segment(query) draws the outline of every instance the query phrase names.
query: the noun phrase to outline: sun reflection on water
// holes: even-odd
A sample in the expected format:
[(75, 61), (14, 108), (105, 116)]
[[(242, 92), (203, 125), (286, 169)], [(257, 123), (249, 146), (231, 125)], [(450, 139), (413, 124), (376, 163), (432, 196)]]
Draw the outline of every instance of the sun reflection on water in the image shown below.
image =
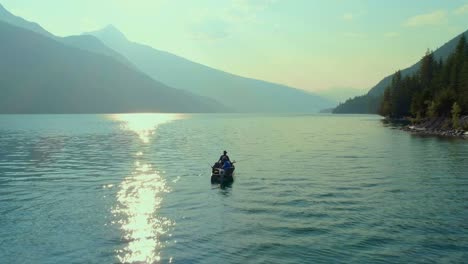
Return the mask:
[(135, 164), (135, 170), (131, 176), (126, 178), (121, 184), (117, 196), (118, 205), (114, 208), (113, 213), (121, 219), (118, 222), (123, 232), (123, 239), (128, 243), (124, 249), (118, 251), (118, 258), (123, 263), (154, 263), (160, 261), (160, 251), (163, 246), (160, 241), (160, 236), (165, 234), (169, 227), (175, 224), (171, 220), (157, 215), (157, 212), (161, 205), (162, 199), (162, 195), (170, 191), (164, 178), (148, 164), (141, 164), (138, 160)]
[[(118, 219), (113, 223), (119, 225), (123, 235), (123, 239), (126, 244), (124, 248), (117, 251), (117, 257), (121, 263), (158, 263), (161, 259), (161, 250), (164, 246), (161, 241), (161, 236), (166, 234), (167, 232), (175, 223), (169, 219), (158, 215), (158, 210), (161, 206), (164, 194), (171, 191), (164, 178), (152, 165), (144, 161), (144, 151), (139, 151), (130, 156), (136, 157), (132, 174), (127, 177), (120, 183), (117, 195), (117, 204), (112, 210), (113, 215)], [(131, 131), (137, 134), (141, 140), (145, 145), (149, 143), (156, 130), (158, 125), (182, 118), (183, 116), (175, 114), (121, 114), (117, 115), (109, 115), (111, 119), (121, 122), (120, 129), (127, 131)]]
[(141, 140), (145, 143), (149, 143), (150, 139), (154, 134), (157, 127), (162, 124), (175, 120), (184, 118), (184, 114), (112, 114), (107, 116), (109, 119), (121, 122), (120, 125), (121, 130), (130, 131), (137, 134)]

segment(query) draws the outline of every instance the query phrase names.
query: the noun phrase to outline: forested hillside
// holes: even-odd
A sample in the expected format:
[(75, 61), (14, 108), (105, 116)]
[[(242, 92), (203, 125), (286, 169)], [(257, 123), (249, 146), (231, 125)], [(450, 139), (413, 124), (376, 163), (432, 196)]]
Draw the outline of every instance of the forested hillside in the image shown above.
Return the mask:
[(438, 60), (434, 60), (434, 54), (428, 51), (421, 61), (421, 66), (418, 72), (403, 78), (399, 71), (395, 74), (390, 85), (385, 91), (379, 109), (379, 114), (393, 118), (408, 117), (412, 117), (418, 120), (423, 118), (448, 117), (452, 116), (454, 121), (459, 115), (468, 114), (468, 45), (464, 35), (459, 40), (454, 52), (450, 55), (446, 61)]

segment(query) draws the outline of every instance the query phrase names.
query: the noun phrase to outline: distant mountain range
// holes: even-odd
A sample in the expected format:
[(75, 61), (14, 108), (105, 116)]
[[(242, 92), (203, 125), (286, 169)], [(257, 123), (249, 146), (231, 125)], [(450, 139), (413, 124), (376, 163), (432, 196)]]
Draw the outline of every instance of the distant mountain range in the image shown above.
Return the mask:
[[(383, 79), (373, 87), (369, 91), (367, 94), (348, 99), (345, 103), (341, 104), (335, 108), (334, 113), (377, 113), (377, 108), (380, 102), (377, 102), (383, 94), (385, 90), (391, 83), (394, 74), (391, 74)], [(462, 35), (468, 36), (468, 30), (463, 33), (452, 39), (439, 48), (433, 52), (435, 60), (441, 60), (445, 61), (451, 53), (453, 53), (455, 49), (458, 42)], [(420, 60), (413, 65), (405, 69), (401, 70), (401, 74), (403, 78), (407, 76), (411, 75), (415, 73), (419, 70), (420, 66)]]
[(338, 103), (346, 101), (347, 99), (361, 94), (364, 92), (362, 89), (354, 88), (334, 87), (336, 88), (332, 88), (325, 90), (317, 91), (316, 93), (321, 96), (325, 98), (335, 102)]
[(93, 33), (67, 37), (59, 37), (55, 36), (37, 24), (13, 15), (0, 5), (0, 36), (2, 40), (0, 44), (0, 68), (2, 72), (0, 79), (0, 113), (74, 113), (123, 112), (314, 112), (333, 105), (332, 101), (302, 90), (268, 82), (237, 76), (202, 65), (163, 51), (159, 51), (148, 46), (128, 41), (122, 33), (112, 26)]
[(148, 46), (129, 41), (115, 26), (109, 26), (101, 30), (87, 33), (97, 37), (108, 46), (125, 56), (134, 64), (144, 72), (154, 78), (168, 85), (220, 101), (235, 112), (316, 112), (321, 109), (334, 106), (334, 102), (312, 93), (286, 86), (259, 80), (242, 77), (208, 67), (167, 52), (161, 51)]
[(172, 88), (156, 81), (138, 70), (123, 56), (109, 48), (96, 38), (91, 36), (76, 36), (61, 38), (53, 35), (37, 24), (25, 20), (10, 13), (0, 5), (0, 113), (100, 113), (133, 112), (220, 112), (229, 110), (216, 101), (191, 94), (187, 92)]
[(0, 4), (0, 21), (6, 22), (12, 25), (35, 32), (47, 37), (51, 38), (68, 45), (85, 50), (105, 55), (110, 56), (120, 61), (131, 65), (131, 63), (123, 56), (106, 46), (101, 41), (94, 37), (90, 36), (73, 36), (61, 38), (54, 35), (49, 32), (36, 23), (28, 21), (20, 17), (14, 15), (8, 11)]

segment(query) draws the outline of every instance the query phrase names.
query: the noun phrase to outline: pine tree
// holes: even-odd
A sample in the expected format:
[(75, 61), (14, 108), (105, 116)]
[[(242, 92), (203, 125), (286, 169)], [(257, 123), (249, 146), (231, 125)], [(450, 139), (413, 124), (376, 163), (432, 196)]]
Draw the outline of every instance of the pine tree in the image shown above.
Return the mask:
[(425, 56), (422, 58), (419, 72), (419, 76), (421, 83), (422, 88), (425, 89), (429, 89), (434, 76), (434, 71), (437, 67), (437, 66), (434, 59), (433, 53), (429, 50), (427, 50)]
[(460, 127), (459, 122), (461, 110), (460, 106), (455, 102), (452, 106), (451, 112), (452, 114), (452, 124), (453, 128), (458, 129)]
[(391, 95), (391, 99), (390, 106), (391, 106), (389, 116), (392, 117), (400, 117), (399, 115), (400, 101), (403, 95), (402, 92), (402, 81), (401, 72), (399, 69), (393, 76), (391, 86), (389, 87)]
[(455, 50), (456, 54), (458, 54), (465, 55), (466, 47), (466, 42), (467, 42), (466, 38), (464, 34), (462, 34), (460, 38), (458, 44), (457, 42), (456, 52)]
[(463, 63), (460, 71), (459, 90), (459, 96), (460, 100), (459, 101), (462, 111), (462, 113), (468, 114), (468, 42), (465, 42), (463, 61)]
[(434, 101), (436, 106), (435, 111), (438, 116), (449, 116), (450, 114), (451, 109), (456, 100), (456, 94), (454, 90), (450, 88), (446, 88), (438, 92), (437, 96), (434, 99)]
[(426, 104), (425, 106), (426, 99), (423, 92), (417, 92), (412, 96), (411, 107), (411, 115), (414, 117), (418, 120), (424, 117), (426, 113)]
[(391, 91), (390, 87), (387, 87), (384, 92), (381, 105), (380, 104), (379, 114), (383, 116), (390, 116), (392, 107), (391, 105), (392, 101), (391, 95)]
[(459, 98), (460, 105), (463, 111), (463, 112), (468, 114), (468, 56), (466, 56), (463, 66), (461, 70), (460, 77)]
[(460, 81), (461, 77), (461, 71), (463, 66), (466, 48), (466, 39), (464, 35), (462, 35), (456, 47), (455, 53), (451, 56), (453, 56), (453, 65), (452, 65), (450, 78), (451, 86), (450, 86), (453, 90), (457, 92), (460, 91), (460, 87), (461, 85)]

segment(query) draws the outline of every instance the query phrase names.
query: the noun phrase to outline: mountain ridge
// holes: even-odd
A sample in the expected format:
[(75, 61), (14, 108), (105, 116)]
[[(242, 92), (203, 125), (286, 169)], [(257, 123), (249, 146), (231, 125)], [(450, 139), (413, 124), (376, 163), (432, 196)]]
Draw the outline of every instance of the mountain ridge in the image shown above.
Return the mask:
[(56, 36), (43, 28), (40, 24), (33, 22), (27, 20), (21, 17), (15, 15), (10, 12), (0, 4), (0, 21), (3, 21), (13, 25), (19, 27), (26, 29), (56, 40), (61, 42), (67, 45), (71, 46), (95, 53), (109, 56), (123, 63), (125, 63), (132, 67), (135, 67), (129, 60), (122, 55), (110, 48), (105, 45), (99, 39), (92, 36), (84, 36), (78, 35), (74, 36), (60, 37)]
[(168, 52), (159, 50), (147, 45), (128, 40), (122, 32), (110, 24), (102, 30), (82, 33), (94, 35), (108, 46), (126, 57), (141, 70), (156, 79), (170, 86), (215, 99), (222, 97), (228, 98), (222, 102), (230, 108), (240, 112), (317, 112), (321, 109), (333, 106), (333, 102), (316, 94), (292, 87), (252, 78), (244, 77), (207, 66)]
[(0, 81), (0, 113), (109, 113), (132, 112), (220, 112), (226, 109), (215, 101), (190, 94), (184, 91), (171, 88), (155, 81), (145, 74), (130, 68), (129, 66), (119, 62), (108, 56), (102, 55), (68, 46), (59, 41), (35, 32), (0, 21), (0, 34), (2, 38), (0, 45), (0, 71), (4, 73)]
[(0, 20), (14, 25), (19, 27), (26, 28), (37, 33), (53, 38), (57, 38), (57, 37), (46, 30), (41, 26), (37, 23), (33, 22), (31, 22), (21, 17), (15, 15), (10, 12), (0, 3)]

